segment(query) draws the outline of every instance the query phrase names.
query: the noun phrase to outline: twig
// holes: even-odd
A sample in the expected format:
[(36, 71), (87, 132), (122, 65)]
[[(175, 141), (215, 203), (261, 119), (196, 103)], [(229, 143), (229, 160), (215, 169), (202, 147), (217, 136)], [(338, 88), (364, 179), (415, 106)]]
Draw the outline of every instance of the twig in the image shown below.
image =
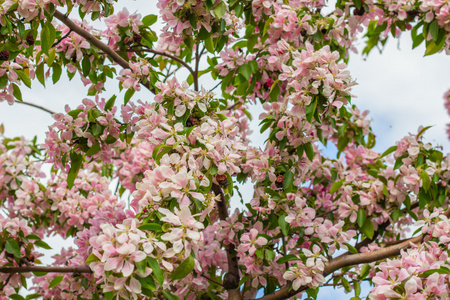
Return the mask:
[(239, 105), (241, 105), (245, 103), (239, 101), (235, 103), (229, 107), (224, 110), (232, 110), (238, 106)]
[(55, 112), (51, 110), (46, 108), (39, 105), (38, 105), (28, 102), (16, 100), (15, 103), (18, 103), (34, 107), (42, 110), (48, 113), (53, 115), (54, 113), (55, 115)]
[(211, 281), (211, 282), (221, 286), (223, 287), (223, 284), (212, 279), (205, 275), (201, 274), (202, 278), (203, 277), (209, 281)]
[(68, 37), (72, 31), (73, 30), (69, 29), (69, 32), (62, 37), (52, 45), (52, 48), (56, 46), (60, 43), (61, 43), (61, 41)]
[(124, 51), (129, 52), (148, 52), (153, 53), (156, 55), (164, 56), (169, 58), (181, 64), (188, 69), (191, 74), (195, 77), (195, 73), (193, 69), (185, 62), (181, 59), (171, 54), (156, 50), (152, 49), (147, 47), (146, 49), (128, 49)]
[(7, 285), (14, 274), (13, 273), (9, 275), (8, 275), (7, 279), (4, 281), (3, 285), (0, 289), (0, 292), (3, 291), (4, 287)]
[(209, 90), (209, 92), (211, 92), (217, 88), (217, 87), (221, 85), (223, 81), (220, 81), (219, 83), (215, 85), (212, 89)]

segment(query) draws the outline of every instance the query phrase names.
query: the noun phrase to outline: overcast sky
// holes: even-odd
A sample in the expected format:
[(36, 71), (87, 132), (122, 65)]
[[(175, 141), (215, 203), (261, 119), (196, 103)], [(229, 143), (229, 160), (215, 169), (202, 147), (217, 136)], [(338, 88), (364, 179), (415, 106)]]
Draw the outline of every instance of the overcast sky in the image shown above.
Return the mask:
[[(450, 87), (450, 59), (443, 53), (429, 57), (423, 57), (424, 45), (411, 51), (411, 39), (409, 33), (404, 33), (400, 40), (390, 40), (381, 55), (374, 49), (368, 58), (364, 58), (359, 54), (352, 54), (348, 68), (359, 85), (353, 88), (353, 93), (358, 97), (352, 101), (362, 110), (370, 109), (370, 117), (373, 121), (372, 126), (377, 137), (376, 150), (383, 151), (410, 132), (415, 133), (420, 125), (426, 126), (434, 125), (425, 135), (426, 140), (436, 145), (443, 145), (445, 152), (450, 152), (450, 142), (446, 139), (445, 126), (450, 120), (444, 108), (442, 96)], [(27, 106), (17, 104), (11, 107), (5, 102), (0, 104), (0, 123), (4, 124), (6, 137), (23, 136), (30, 138), (37, 135), (40, 142), (44, 141), (46, 130), (53, 121), (49, 114)], [(65, 103), (74, 108), (85, 98), (87, 90), (77, 78), (70, 82), (63, 75), (63, 79), (54, 86), (49, 79), (45, 90), (38, 82), (34, 82), (31, 90), (23, 87), (22, 91), (24, 100), (44, 106), (57, 112), (63, 112)], [(132, 12), (139, 11), (143, 16), (150, 13), (157, 14), (156, 1), (142, 0), (123, 0), (118, 3), (116, 11), (125, 6)], [(319, 293), (319, 299), (348, 299), (352, 297), (331, 289), (325, 289)], [(118, 90), (116, 81), (111, 81), (107, 91), (102, 96), (107, 99)], [(142, 91), (139, 96), (143, 100), (151, 101), (152, 95), (146, 91)], [(208, 89), (213, 86), (212, 81), (200, 81)], [(254, 131), (258, 132), (258, 116), (254, 116)], [(363, 43), (361, 42), (358, 49), (362, 49)]]

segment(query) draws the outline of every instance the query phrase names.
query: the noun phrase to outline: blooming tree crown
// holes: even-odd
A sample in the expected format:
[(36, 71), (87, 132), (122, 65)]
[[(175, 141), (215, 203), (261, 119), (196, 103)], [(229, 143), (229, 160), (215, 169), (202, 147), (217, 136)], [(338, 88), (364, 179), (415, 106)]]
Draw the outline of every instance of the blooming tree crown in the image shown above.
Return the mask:
[[(115, 13), (113, 0), (4, 0), (0, 2), (0, 102), (23, 103), (21, 89), (38, 83), (58, 82), (64, 69), (70, 78), (81, 78), (88, 94), (78, 107), (56, 113), (37, 106), (53, 114), (55, 122), (50, 126), (43, 144), (21, 138), (6, 138), (1, 130), (0, 149), (0, 299), (23, 299), (23, 289), (33, 292), (26, 299), (254, 299), (262, 289), (261, 299), (283, 299), (300, 296), (303, 291), (314, 300), (321, 286), (332, 284), (356, 295), (351, 299), (361, 299), (361, 281), (368, 280), (373, 286), (368, 299), (447, 299), (449, 292), (449, 205), (450, 157), (421, 139), (427, 128), (405, 137), (381, 154), (373, 150), (376, 141), (366, 114), (352, 104), (352, 88), (355, 84), (346, 65), (360, 32), (367, 33), (364, 54), (409, 30), (415, 47), (424, 42), (427, 55), (450, 50), (449, 1), (398, 1), (340, 0), (332, 13), (323, 13), (325, 1), (237, 0), (158, 0), (159, 16), (131, 13), (126, 9)], [(74, 238), (74, 245), (54, 257), (54, 266), (41, 266), (41, 248), (51, 248), (43, 239), (52, 235)], [(262, 148), (251, 144), (251, 108), (250, 104), (261, 103), (260, 131), (268, 136)], [(116, 82), (125, 95), (102, 98), (107, 85)], [(245, 200), (240, 192), (242, 183), (253, 183), (252, 197)], [(337, 157), (326, 156), (321, 149), (328, 145), (336, 146)], [(151, 28), (159, 17), (165, 27), (159, 35)], [(135, 91), (148, 91), (149, 99), (136, 100)], [(99, 19), (106, 26), (99, 30), (87, 21)], [(445, 94), (446, 108), (450, 110), (450, 93)], [(208, 86), (207, 74), (213, 79), (215, 86)], [(406, 233), (412, 228), (419, 228), (412, 236)], [(32, 277), (31, 288), (26, 279)]]

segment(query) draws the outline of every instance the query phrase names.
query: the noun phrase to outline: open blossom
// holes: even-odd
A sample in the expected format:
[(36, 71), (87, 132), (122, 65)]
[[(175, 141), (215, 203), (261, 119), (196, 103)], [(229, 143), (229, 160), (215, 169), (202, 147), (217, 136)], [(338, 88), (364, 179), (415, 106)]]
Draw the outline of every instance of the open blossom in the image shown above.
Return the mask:
[(258, 248), (262, 247), (268, 243), (267, 239), (264, 237), (258, 236), (258, 230), (254, 228), (252, 228), (249, 233), (245, 233), (241, 238), (241, 243), (238, 248), (238, 250), (242, 252), (247, 252), (248, 250), (249, 255), (252, 256)]
[(169, 228), (171, 231), (161, 236), (161, 239), (168, 241), (172, 243), (174, 252), (177, 253), (181, 252), (184, 248), (189, 252), (191, 247), (190, 243), (195, 244), (199, 243), (202, 238), (202, 234), (198, 231), (204, 228), (204, 225), (196, 220), (191, 214), (189, 207), (183, 205), (180, 210), (175, 208), (175, 213), (173, 213), (167, 209), (163, 208), (159, 208), (159, 212), (166, 216), (160, 220), (171, 224), (176, 227)]

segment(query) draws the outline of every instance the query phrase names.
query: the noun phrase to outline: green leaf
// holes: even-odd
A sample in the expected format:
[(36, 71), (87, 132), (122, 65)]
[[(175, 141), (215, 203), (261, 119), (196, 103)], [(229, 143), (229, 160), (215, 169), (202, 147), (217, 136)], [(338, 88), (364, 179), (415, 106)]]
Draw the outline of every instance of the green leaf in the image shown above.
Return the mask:
[(27, 235), (26, 238), (26, 239), (31, 240), (40, 240), (40, 237), (34, 234), (29, 234), (31, 235)]
[(363, 234), (370, 239), (372, 239), (374, 234), (374, 228), (372, 223), (370, 219), (368, 218), (366, 218), (366, 220), (364, 224), (360, 229)]
[(145, 273), (147, 266), (147, 260), (144, 259), (140, 261), (135, 263), (137, 269), (141, 274), (145, 274)]
[(34, 241), (34, 245), (45, 249), (50, 250), (52, 249), (47, 243), (41, 240), (39, 240), (35, 242)]
[(450, 274), (450, 269), (449, 269), (446, 267), (442, 266), (438, 269), (434, 269), (428, 270), (419, 275), (421, 278), (427, 277), (435, 273), (442, 274)]
[(205, 42), (204, 40), (205, 47), (210, 53), (214, 53), (215, 52), (215, 48), (213, 40), (211, 36), (208, 36), (205, 40)]
[(138, 227), (138, 229), (144, 231), (144, 230), (155, 231), (160, 231), (162, 230), (162, 226), (160, 224), (152, 223), (146, 223), (148, 224), (144, 224)]
[(424, 191), (428, 191), (430, 187), (431, 183), (428, 173), (424, 170), (422, 170), (420, 174), (420, 178), (422, 179), (422, 187), (426, 190)]
[(343, 244), (346, 245), (350, 253), (351, 252), (353, 254), (357, 254), (358, 252), (358, 250), (353, 246), (347, 243)]
[(163, 291), (164, 296), (168, 299), (166, 300), (179, 300), (180, 298), (167, 291)]
[(361, 292), (361, 289), (360, 282), (356, 280), (353, 280), (354, 289), (355, 293), (355, 298), (356, 296), (359, 300), (359, 296)]
[(339, 181), (332, 184), (334, 185), (331, 186), (330, 193), (332, 194), (339, 190), (340, 188), (343, 184), (345, 180), (346, 179), (343, 179)]
[(105, 104), (104, 110), (106, 111), (111, 110), (115, 103), (115, 101), (117, 97), (116, 95), (113, 95)]
[(362, 227), (364, 225), (366, 218), (365, 211), (363, 209), (359, 209), (357, 213), (357, 223), (359, 227)]
[(292, 189), (293, 188), (294, 176), (293, 172), (289, 171), (287, 171), (284, 175), (283, 185), (283, 189), (287, 192), (290, 192)]
[(279, 216), (278, 221), (278, 223), (282, 232), (284, 236), (288, 236), (289, 232), (289, 223), (287, 223), (285, 219), (286, 217), (286, 215), (282, 214), (284, 215)]
[(92, 131), (91, 131), (93, 136), (97, 136), (103, 133), (103, 131), (104, 131), (102, 126), (98, 124), (94, 124), (92, 127)]
[(225, 2), (221, 1), (220, 1), (218, 5), (213, 8), (214, 13), (217, 18), (219, 19), (223, 17), (227, 10), (227, 8)]
[(21, 101), (23, 101), (22, 96), (21, 90), (20, 89), (18, 85), (14, 83), (13, 84), (13, 96), (17, 99)]
[(101, 148), (99, 142), (97, 142), (86, 152), (86, 156), (92, 156), (100, 152), (101, 150)]
[(297, 260), (295, 261), (301, 260), (295, 255), (290, 254), (288, 255), (283, 256), (275, 262), (278, 264), (284, 264), (285, 262), (292, 261)]
[(76, 118), (77, 118), (80, 113), (83, 112), (83, 109), (77, 109), (73, 110), (69, 112), (68, 111), (68, 115), (69, 115), (75, 119)]
[(179, 280), (184, 278), (189, 274), (191, 273), (194, 268), (195, 263), (195, 259), (191, 256), (190, 256), (184, 260), (173, 272), (172, 276), (172, 280)]
[(85, 56), (82, 61), (82, 73), (84, 77), (88, 77), (89, 73), (90, 73), (91, 65), (90, 60), (88, 56)]
[(247, 80), (249, 80), (252, 73), (251, 70), (250, 66), (247, 64), (243, 65), (241, 65), (238, 70), (238, 72), (244, 76)]
[(382, 153), (381, 157), (384, 157), (397, 150), (397, 146), (393, 146), (389, 148), (384, 152)]
[(37, 293), (32, 293), (34, 294), (30, 294), (26, 296), (26, 298), (27, 300), (36, 299), (41, 297), (43, 296)]
[(22, 296), (18, 294), (14, 294), (7, 296), (11, 299), (16, 300), (24, 300), (26, 299)]
[(315, 154), (313, 145), (311, 143), (308, 143), (304, 144), (304, 147), (306, 155), (311, 162), (314, 158)]
[(354, 3), (356, 8), (359, 9), (361, 9), (362, 3), (361, 5), (361, 0), (353, 0), (353, 4)]
[(21, 256), (20, 248), (18, 244), (15, 240), (11, 239), (8, 239), (5, 246), (6, 253), (7, 252), (14, 255), (15, 257), (20, 258)]
[(134, 94), (135, 92), (136, 91), (132, 88), (129, 88), (126, 92), (124, 98), (124, 105), (126, 105)]
[(142, 20), (143, 26), (147, 27), (153, 25), (157, 20), (157, 16), (155, 15), (149, 15), (145, 16)]
[(100, 260), (95, 254), (91, 253), (86, 260), (85, 263), (88, 264), (92, 262), (98, 261)]
[(50, 68), (53, 63), (56, 57), (56, 50), (54, 49), (53, 48), (50, 52), (46, 62), (47, 62), (47, 64)]
[(392, 220), (395, 222), (397, 221), (402, 214), (403, 213), (402, 210), (397, 208), (396, 211), (395, 209), (391, 215)]
[(36, 70), (36, 76), (40, 83), (44, 86), (45, 86), (45, 80), (44, 67), (44, 63), (40, 63), (37, 67)]
[(58, 63), (54, 63), (56, 64), (53, 64), (53, 68), (52, 81), (54, 84), (59, 81), (60, 78), (62, 73), (62, 69), (60, 65)]
[(361, 269), (359, 277), (361, 279), (365, 279), (369, 273), (371, 268), (369, 264), (366, 264), (362, 266)]
[(22, 70), (18, 70), (20, 69), (14, 71), (18, 74), (18, 75), (21, 80), (27, 87), (31, 88), (31, 80), (29, 76)]
[(440, 51), (444, 45), (445, 41), (445, 39), (444, 39), (440, 42), (442, 43), (437, 44), (433, 41), (429, 41), (429, 42), (427, 45), (426, 50), (424, 56), (426, 56), (434, 54)]
[(164, 282), (164, 276), (159, 264), (155, 259), (151, 257), (147, 257), (147, 260), (151, 267), (153, 271), (152, 275), (153, 274), (160, 285), (162, 286)]
[(63, 280), (64, 276), (57, 276), (53, 278), (50, 283), (48, 287), (48, 288), (52, 288), (56, 286)]
[(272, 262), (273, 261), (275, 257), (275, 253), (274, 251), (269, 249), (265, 249), (264, 255), (266, 260), (270, 262)]
[(429, 32), (431, 36), (434, 41), (437, 41), (439, 32), (439, 28), (438, 21), (439, 20), (435, 19), (430, 23), (429, 28)]
[(83, 156), (82, 155), (75, 152), (70, 153), (71, 163), (71, 167), (67, 176), (67, 186), (69, 190), (73, 187), (75, 179), (82, 165), (83, 160)]

